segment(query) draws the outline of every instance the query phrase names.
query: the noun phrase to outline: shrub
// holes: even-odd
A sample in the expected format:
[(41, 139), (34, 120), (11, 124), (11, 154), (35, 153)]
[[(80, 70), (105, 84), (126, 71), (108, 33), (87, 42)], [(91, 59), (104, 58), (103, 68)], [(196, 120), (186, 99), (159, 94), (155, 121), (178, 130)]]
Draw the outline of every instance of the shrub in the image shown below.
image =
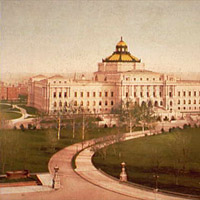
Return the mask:
[(36, 126), (34, 124), (32, 127), (33, 130), (36, 130)]
[(31, 130), (32, 128), (32, 124), (28, 124), (28, 129)]
[(161, 121), (161, 117), (159, 115), (156, 120), (159, 121)]
[(176, 119), (173, 115), (171, 118), (171, 121), (176, 120)]
[(25, 131), (25, 128), (23, 124), (21, 124), (20, 127), (21, 130), (24, 131)]
[(168, 117), (166, 115), (164, 119), (162, 120), (167, 121), (168, 121)]
[(102, 121), (102, 119), (98, 116), (96, 119), (96, 121)]
[(184, 129), (188, 128), (188, 126), (189, 125), (185, 124), (183, 126)]

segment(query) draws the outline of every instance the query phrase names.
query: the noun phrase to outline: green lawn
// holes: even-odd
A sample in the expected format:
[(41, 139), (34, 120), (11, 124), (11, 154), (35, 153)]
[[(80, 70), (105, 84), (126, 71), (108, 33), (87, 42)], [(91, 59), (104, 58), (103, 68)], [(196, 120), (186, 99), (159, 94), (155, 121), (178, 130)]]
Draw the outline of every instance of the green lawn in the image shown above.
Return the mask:
[(189, 128), (182, 130), (177, 130), (171, 133), (164, 133), (164, 134), (155, 136), (140, 138), (112, 145), (96, 153), (93, 158), (93, 162), (97, 168), (100, 168), (107, 173), (118, 178), (121, 171), (120, 163), (124, 161), (125, 162), (129, 181), (136, 183), (141, 184), (155, 188), (155, 178), (152, 176), (156, 174), (159, 176), (158, 181), (158, 188), (161, 189), (196, 194), (200, 195), (200, 147), (199, 143), (200, 139), (200, 128), (196, 128), (190, 129)]
[(38, 114), (38, 110), (36, 108), (24, 105), (19, 104), (18, 106), (22, 108), (26, 109), (27, 113), (30, 114), (34, 115)]
[[(50, 158), (54, 153), (60, 150), (65, 147), (70, 145), (81, 141), (81, 127), (77, 127), (75, 134), (75, 139), (72, 139), (72, 131), (71, 127), (69, 127), (61, 130), (61, 138), (58, 142), (57, 137), (57, 129), (33, 130), (25, 130), (24, 132), (20, 130), (0, 130), (0, 174), (4, 174), (6, 171), (13, 170), (18, 170), (27, 169), (31, 172), (47, 172), (48, 170), (47, 166)], [(118, 132), (124, 132), (124, 129), (117, 130), (116, 128), (94, 128), (85, 133), (85, 138), (86, 140), (111, 134), (114, 134)]]
[(12, 112), (3, 112), (2, 114), (4, 118), (4, 119), (8, 120), (20, 118), (22, 115), (20, 113)]
[(12, 106), (11, 105), (1, 104), (0, 105), (0, 111), (2, 111), (7, 110), (12, 108)]
[(14, 112), (12, 111), (19, 111), (19, 110), (15, 108), (13, 109), (11, 105), (0, 104), (0, 115), (3, 119), (8, 120), (20, 118), (22, 115), (20, 113)]

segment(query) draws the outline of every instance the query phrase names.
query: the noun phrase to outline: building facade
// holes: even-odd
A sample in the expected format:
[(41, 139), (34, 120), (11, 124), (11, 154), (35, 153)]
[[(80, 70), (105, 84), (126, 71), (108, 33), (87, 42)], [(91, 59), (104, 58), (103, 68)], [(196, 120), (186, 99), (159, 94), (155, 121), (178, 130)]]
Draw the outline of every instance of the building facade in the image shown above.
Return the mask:
[(2, 82), (0, 84), (0, 100), (7, 100), (14, 101), (19, 99), (19, 95), (23, 95), (27, 96), (28, 94), (28, 86), (24, 84), (18, 84), (17, 86), (15, 85), (10, 86), (6, 85)]
[(121, 41), (117, 43), (115, 51), (109, 56), (98, 63), (98, 71), (94, 72), (93, 80), (85, 80), (84, 76), (80, 79), (67, 79), (60, 75), (57, 75), (49, 78), (41, 75), (29, 79), (28, 102), (29, 106), (33, 106), (40, 110), (50, 114), (55, 113), (59, 110), (63, 111), (69, 104), (76, 107), (81, 106), (93, 113), (109, 113), (113, 109), (120, 105), (124, 101), (130, 100), (137, 103), (142, 104), (142, 102), (151, 102), (153, 105), (156, 112), (163, 117), (167, 116), (170, 118), (171, 116), (178, 117), (188, 114), (196, 114), (200, 113), (200, 81), (182, 80), (175, 76), (150, 71), (145, 69), (145, 64), (141, 62), (141, 60), (131, 54), (128, 50), (128, 45), (121, 39)]

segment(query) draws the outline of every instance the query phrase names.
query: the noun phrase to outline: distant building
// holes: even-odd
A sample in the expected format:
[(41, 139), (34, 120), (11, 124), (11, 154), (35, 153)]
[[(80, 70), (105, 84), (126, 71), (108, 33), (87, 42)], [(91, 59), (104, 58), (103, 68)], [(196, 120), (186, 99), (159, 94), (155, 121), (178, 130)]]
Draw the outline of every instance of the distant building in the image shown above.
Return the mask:
[(145, 69), (145, 64), (141, 62), (141, 60), (131, 54), (128, 50), (128, 45), (122, 40), (116, 44), (116, 49), (112, 54), (112, 55), (102, 60), (102, 62), (98, 64), (98, 71), (94, 72), (94, 76), (92, 80), (85, 80), (84, 75), (80, 80), (72, 79), (74, 80), (67, 79), (60, 75), (58, 75), (51, 77), (45, 77), (41, 75), (31, 78), (29, 82), (28, 104), (40, 110), (50, 114), (55, 113), (59, 110), (65, 110), (65, 107), (71, 103), (75, 106), (82, 106), (94, 113), (108, 113), (113, 109), (121, 104), (121, 102), (129, 99), (140, 104), (143, 102), (152, 103), (156, 112), (163, 117), (177, 117), (185, 114), (200, 113), (200, 81), (181, 80), (175, 76), (150, 71)]
[(12, 100), (14, 101), (18, 99), (20, 94), (23, 95), (28, 95), (28, 85), (22, 84), (20, 84), (16, 86), (14, 85), (10, 86), (6, 85), (2, 82), (0, 84), (0, 100)]

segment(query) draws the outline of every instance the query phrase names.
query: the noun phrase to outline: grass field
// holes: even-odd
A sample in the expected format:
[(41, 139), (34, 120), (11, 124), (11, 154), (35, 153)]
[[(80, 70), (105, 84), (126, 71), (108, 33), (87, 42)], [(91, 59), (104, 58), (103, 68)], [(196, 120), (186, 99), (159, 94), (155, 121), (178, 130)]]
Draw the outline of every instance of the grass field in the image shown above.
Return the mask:
[[(18, 109), (13, 109), (11, 105), (0, 104), (0, 113), (1, 117), (5, 119), (6, 120), (16, 119), (21, 117), (22, 115), (20, 113), (16, 113), (19, 111)], [(18, 111), (16, 112), (12, 112), (14, 111)]]
[(34, 115), (38, 114), (38, 110), (36, 108), (24, 105), (19, 104), (18, 106), (25, 109), (29, 115), (30, 114)]
[(10, 105), (4, 104), (0, 104), (0, 111), (2, 111), (7, 110), (12, 108), (12, 106)]
[(8, 120), (16, 119), (21, 117), (22, 115), (20, 113), (12, 112), (3, 112), (2, 114), (5, 119)]
[(156, 186), (155, 174), (159, 176), (158, 180), (158, 189), (170, 190), (178, 192), (182, 192), (200, 195), (200, 147), (199, 143), (200, 139), (200, 128), (196, 128), (190, 129), (188, 128), (183, 130), (175, 130), (174, 132), (148, 137), (141, 138), (112, 145), (103, 150), (98, 151), (93, 158), (93, 162), (97, 168), (99, 168), (109, 174), (118, 178), (121, 171), (120, 163), (124, 161), (125, 163), (129, 181), (136, 183), (141, 184), (155, 188)]
[[(77, 127), (74, 140), (72, 137), (72, 132), (71, 127), (61, 130), (61, 138), (58, 142), (57, 137), (57, 129), (33, 130), (25, 130), (24, 132), (20, 130), (0, 130), (0, 174), (4, 174), (6, 171), (13, 170), (18, 170), (27, 169), (31, 172), (47, 172), (48, 170), (47, 165), (50, 158), (54, 153), (71, 144), (76, 143), (81, 141), (81, 127)], [(120, 132), (124, 132), (124, 129), (118, 130), (115, 128), (94, 128), (85, 133), (85, 140), (86, 140)]]

